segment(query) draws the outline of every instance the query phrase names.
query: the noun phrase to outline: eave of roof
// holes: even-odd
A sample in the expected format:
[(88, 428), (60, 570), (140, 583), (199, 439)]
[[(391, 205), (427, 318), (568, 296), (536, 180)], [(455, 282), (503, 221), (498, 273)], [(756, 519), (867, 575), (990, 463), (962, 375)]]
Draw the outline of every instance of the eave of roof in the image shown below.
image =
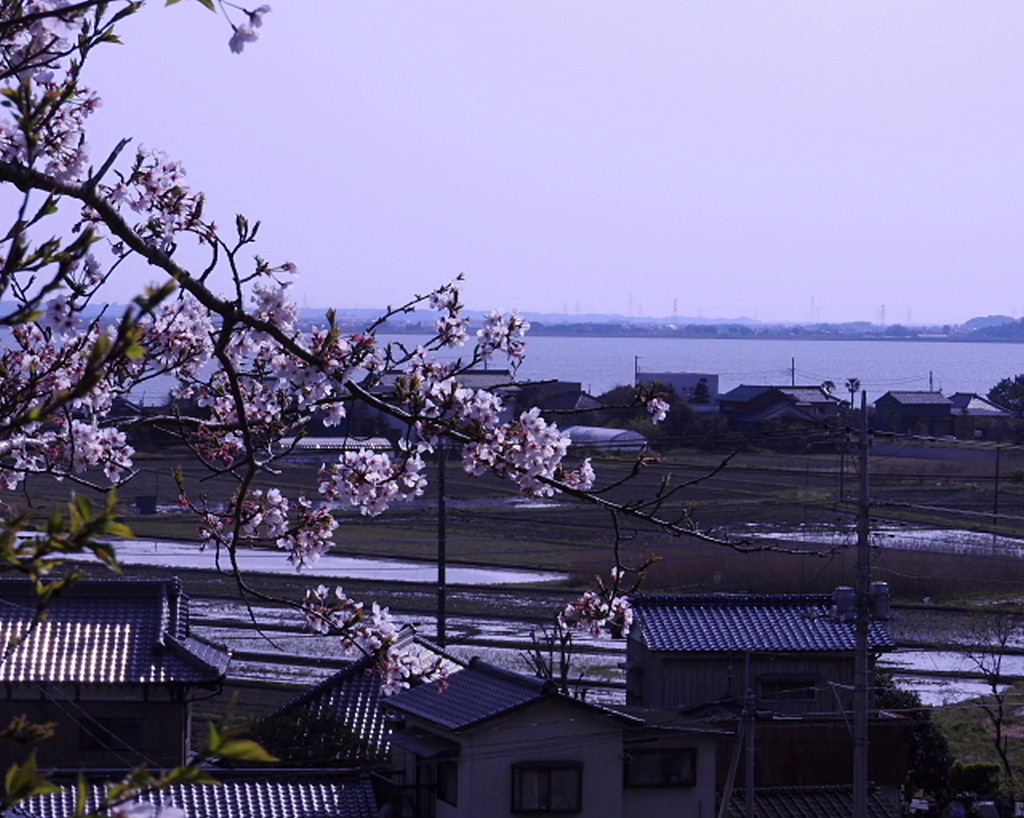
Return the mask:
[(939, 392), (913, 391), (889, 391), (875, 401), (876, 406), (879, 401), (883, 401), (888, 397), (904, 405), (921, 405), (952, 406), (951, 401)]
[(427, 684), (404, 691), (388, 699), (385, 703), (387, 707), (453, 732), (461, 732), (545, 701), (582, 709), (592, 714), (624, 724), (641, 724), (635, 717), (559, 694), (553, 683), (503, 669), (474, 657), (465, 669), (448, 676), (440, 690), (437, 684)]

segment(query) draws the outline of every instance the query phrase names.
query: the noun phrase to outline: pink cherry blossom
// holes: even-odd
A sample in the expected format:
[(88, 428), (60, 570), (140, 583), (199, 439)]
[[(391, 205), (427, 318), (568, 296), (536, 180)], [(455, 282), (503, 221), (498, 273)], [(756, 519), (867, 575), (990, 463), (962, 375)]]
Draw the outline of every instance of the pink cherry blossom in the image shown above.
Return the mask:
[(647, 411), (650, 413), (652, 422), (657, 423), (664, 421), (670, 408), (669, 404), (662, 398), (655, 397), (646, 402)]
[(271, 11), (271, 7), (268, 5), (262, 5), (251, 11), (246, 11), (249, 20), (249, 24), (254, 28), (258, 28), (262, 26), (262, 17)]
[(242, 24), (233, 27), (233, 32), (229, 42), (229, 47), (232, 52), (237, 54), (242, 52), (246, 43), (254, 42), (258, 39), (258, 35), (253, 26), (257, 26), (262, 23), (253, 23), (252, 25), (248, 24)]

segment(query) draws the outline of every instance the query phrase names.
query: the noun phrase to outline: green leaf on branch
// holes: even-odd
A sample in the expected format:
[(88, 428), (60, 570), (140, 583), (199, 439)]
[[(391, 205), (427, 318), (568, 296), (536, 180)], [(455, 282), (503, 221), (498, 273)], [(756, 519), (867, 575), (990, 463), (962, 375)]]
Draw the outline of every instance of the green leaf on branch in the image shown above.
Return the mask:
[(14, 764), (8, 769), (5, 780), (6, 800), (7, 804), (14, 804), (22, 800), (39, 795), (55, 793), (60, 791), (60, 787), (39, 773), (34, 752), (23, 765)]
[(140, 765), (132, 770), (118, 783), (109, 786), (104, 799), (106, 805), (117, 804), (132, 797), (135, 793), (152, 788), (156, 780), (151, 772), (144, 766)]
[(116, 490), (112, 489), (107, 495), (104, 513), (105, 525), (104, 523), (103, 533), (109, 536), (117, 536), (127, 538), (133, 538), (134, 534), (130, 527), (117, 519), (120, 509), (119, 510), (118, 496)]
[(207, 744), (202, 753), (202, 757), (209, 758), (231, 759), (244, 761), (272, 763), (280, 760), (267, 752), (260, 744), (250, 739), (238, 738), (243, 733), (237, 728), (230, 729), (222, 733), (215, 724), (210, 723)]
[(72, 533), (76, 533), (87, 527), (94, 517), (93, 506), (90, 498), (84, 495), (75, 494), (69, 504), (69, 509), (71, 513), (71, 529)]
[(85, 815), (88, 808), (88, 803), (91, 787), (84, 773), (80, 772), (79, 773), (75, 789), (75, 815)]
[(115, 549), (111, 546), (107, 544), (96, 543), (91, 546), (92, 553), (111, 569), (119, 574), (124, 572), (117, 559)]
[(222, 783), (213, 776), (208, 771), (201, 767), (192, 765), (194, 766), (185, 766), (176, 768), (165, 773), (163, 777), (163, 783), (167, 785), (175, 785), (189, 783), (208, 785), (216, 785)]
[(217, 752), (217, 756), (222, 759), (229, 759), (245, 761), (273, 763), (280, 760), (270, 754), (258, 743), (249, 739), (237, 739), (225, 742)]
[(37, 579), (36, 584), (37, 603), (39, 610), (38, 619), (43, 620), (48, 618), (48, 610), (54, 599), (66, 590), (84, 575), (79, 572), (74, 572), (68, 576), (61, 579), (43, 583)]
[(131, 360), (141, 360), (145, 354), (145, 350), (143, 346), (137, 342), (133, 341), (125, 348), (125, 356)]
[(51, 738), (55, 735), (58, 722), (34, 723), (24, 713), (13, 717), (6, 727), (0, 730), (0, 736), (26, 744), (30, 744)]

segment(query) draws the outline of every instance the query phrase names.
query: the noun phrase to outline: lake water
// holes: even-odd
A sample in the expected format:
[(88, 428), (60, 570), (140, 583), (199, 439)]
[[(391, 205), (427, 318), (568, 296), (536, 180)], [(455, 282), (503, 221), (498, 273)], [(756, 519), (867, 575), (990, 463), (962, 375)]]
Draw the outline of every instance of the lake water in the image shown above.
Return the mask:
[[(846, 379), (858, 377), (871, 402), (889, 390), (926, 390), (932, 387), (948, 395), (958, 391), (985, 394), (998, 380), (1024, 372), (1024, 344), (935, 341), (777, 340), (619, 337), (529, 336), (526, 359), (518, 373), (520, 380), (557, 379), (582, 382), (583, 388), (596, 396), (617, 386), (634, 383), (634, 366), (648, 372), (669, 371), (717, 373), (721, 393), (741, 384), (788, 384), (791, 380), (791, 366), (795, 366), (795, 383), (806, 385), (832, 381), (843, 396)], [(135, 396), (147, 404), (164, 400), (173, 383), (167, 378), (157, 378)], [(416, 336), (381, 336), (383, 341), (398, 340), (410, 347), (420, 341)], [(505, 363), (496, 357), (494, 367), (502, 367)], [(459, 351), (451, 351), (447, 357), (459, 357)]]
[(1024, 344), (935, 341), (698, 339), (694, 338), (609, 338), (537, 336), (529, 338), (526, 361), (520, 371), (522, 379), (555, 378), (580, 381), (594, 395), (619, 385), (632, 383), (635, 364), (643, 371), (681, 371), (719, 374), (721, 392), (742, 384), (789, 384), (794, 362), (796, 384), (818, 384), (831, 379), (842, 395), (846, 379), (857, 376), (871, 401), (890, 390), (927, 390), (931, 386), (947, 395), (960, 391), (984, 394), (1001, 379), (1024, 371)]

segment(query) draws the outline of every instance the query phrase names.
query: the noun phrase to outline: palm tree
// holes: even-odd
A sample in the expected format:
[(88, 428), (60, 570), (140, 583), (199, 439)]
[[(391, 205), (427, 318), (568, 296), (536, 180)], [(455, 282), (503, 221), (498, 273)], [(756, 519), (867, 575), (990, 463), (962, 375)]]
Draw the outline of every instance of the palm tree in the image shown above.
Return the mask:
[(845, 385), (847, 390), (850, 394), (850, 407), (854, 408), (855, 397), (856, 393), (861, 389), (861, 383), (858, 377), (852, 377), (847, 379)]

